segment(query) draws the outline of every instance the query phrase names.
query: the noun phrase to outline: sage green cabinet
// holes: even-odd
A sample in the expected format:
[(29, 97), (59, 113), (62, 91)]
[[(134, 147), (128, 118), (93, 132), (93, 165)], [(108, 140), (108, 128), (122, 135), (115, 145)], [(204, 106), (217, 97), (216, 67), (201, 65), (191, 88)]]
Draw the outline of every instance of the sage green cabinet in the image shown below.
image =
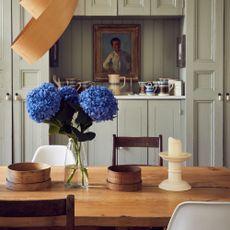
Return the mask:
[[(49, 59), (48, 52), (33, 65), (27, 63), (13, 51), (13, 83), (12, 87), (13, 91), (12, 93), (13, 111), (13, 139), (15, 148), (13, 150), (13, 162), (31, 161), (33, 155), (36, 149), (41, 145), (49, 143), (48, 126), (47, 124), (39, 124), (31, 120), (28, 115), (26, 107), (26, 96), (28, 92), (39, 85), (44, 82), (49, 82)], [(19, 5), (17, 1), (12, 1), (12, 35), (14, 40), (22, 29), (27, 23), (30, 20), (31, 16)]]
[[(184, 150), (186, 145), (184, 135), (184, 100), (120, 100), (119, 103), (118, 126), (118, 136), (157, 136), (162, 133), (163, 139), (163, 150), (167, 151), (168, 147), (168, 137), (170, 136), (181, 139), (183, 144)], [(138, 148), (125, 148), (119, 151), (119, 163), (125, 164), (132, 163), (130, 164), (140, 163), (144, 164), (148, 161), (153, 164), (158, 164), (158, 152), (152, 149)]]
[(151, 16), (149, 15), (158, 16), (160, 15), (165, 16), (179, 16), (183, 14), (183, 0), (126, 0), (79, 0), (78, 6), (73, 15), (100, 16), (126, 16), (130, 15), (139, 16)]
[(100, 16), (98, 15), (105, 16), (113, 16), (117, 15), (117, 0), (86, 0), (85, 3), (85, 15), (88, 16)]
[(12, 147), (13, 149), (12, 140), (12, 129), (13, 125), (11, 121), (12, 121), (12, 73), (11, 46), (11, 14), (8, 13), (11, 11), (11, 1), (7, 0), (0, 0), (0, 28), (1, 32), (0, 37), (1, 37), (0, 42), (0, 97), (0, 154), (0, 164), (10, 164), (12, 161)]
[[(185, 129), (184, 125), (185, 121), (184, 108), (184, 100), (151, 100), (145, 99), (141, 100), (137, 99), (118, 99), (118, 105), (119, 109), (117, 117), (112, 121), (110, 121), (95, 123), (90, 127), (90, 131), (95, 132), (97, 137), (91, 141), (87, 142), (88, 162), (89, 166), (102, 165), (108, 166), (112, 164), (112, 156), (113, 140), (112, 138), (113, 134), (121, 136), (157, 136), (162, 133), (163, 137), (163, 148), (166, 152), (167, 148), (168, 137), (170, 136), (181, 139), (185, 150)], [(144, 148), (119, 148), (119, 164), (146, 164), (148, 160), (152, 164), (158, 164), (159, 159), (157, 150)], [(66, 144), (67, 142), (66, 138), (59, 136), (52, 140), (52, 144)]]
[(230, 2), (229, 0), (225, 0), (225, 6), (224, 4), (225, 14), (225, 50), (225, 58), (224, 65), (225, 63), (224, 82), (224, 135), (223, 139), (224, 145), (224, 166), (230, 167), (230, 143), (229, 139), (230, 135), (230, 101), (228, 97), (228, 94), (230, 94), (230, 64), (229, 66), (230, 60)]
[(137, 0), (118, 0), (118, 15), (139, 15), (137, 16), (144, 15), (150, 15), (150, 0), (141, 0), (143, 1)]
[(43, 57), (34, 65), (30, 65), (24, 62), (25, 61), (10, 49), (12, 36), (14, 40), (24, 26), (31, 18), (20, 6), (18, 1), (0, 0), (0, 26), (2, 31), (0, 40), (2, 49), (0, 49), (0, 111), (0, 164), (9, 164), (13, 162), (30, 161), (37, 147), (43, 144), (48, 144), (48, 125), (37, 124), (28, 117), (25, 100), (27, 92), (41, 83), (45, 81), (49, 82), (49, 68), (48, 53)]
[(190, 0), (186, 0), (186, 25), (186, 83), (186, 126), (187, 148), (193, 155), (193, 164), (201, 166), (223, 166), (223, 77), (223, 62), (224, 52), (223, 48), (224, 34), (224, 0), (206, 0), (202, 1)]
[(78, 4), (76, 10), (74, 12), (74, 16), (84, 16), (85, 14), (85, 0), (78, 0)]
[(174, 16), (179, 15), (183, 15), (183, 0), (151, 0), (151, 15), (157, 15), (161, 16), (170, 15)]

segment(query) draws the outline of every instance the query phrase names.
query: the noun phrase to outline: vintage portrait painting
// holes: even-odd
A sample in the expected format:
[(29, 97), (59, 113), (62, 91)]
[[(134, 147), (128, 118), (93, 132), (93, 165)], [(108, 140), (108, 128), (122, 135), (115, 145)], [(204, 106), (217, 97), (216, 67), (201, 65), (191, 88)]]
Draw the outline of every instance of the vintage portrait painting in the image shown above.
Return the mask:
[(115, 73), (137, 81), (139, 77), (140, 67), (140, 25), (94, 25), (94, 81), (108, 81), (108, 74)]

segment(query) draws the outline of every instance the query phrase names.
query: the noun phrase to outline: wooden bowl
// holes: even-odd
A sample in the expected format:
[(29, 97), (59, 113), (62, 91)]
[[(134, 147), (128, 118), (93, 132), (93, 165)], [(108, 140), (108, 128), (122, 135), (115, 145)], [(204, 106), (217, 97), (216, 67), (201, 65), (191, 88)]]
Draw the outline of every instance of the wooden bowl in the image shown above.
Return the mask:
[(121, 165), (119, 166), (112, 166), (108, 167), (107, 187), (112, 190), (121, 191), (136, 191), (140, 189), (141, 189), (142, 182), (141, 179), (141, 168), (137, 167), (138, 166)]
[(132, 184), (139, 183), (141, 180), (141, 168), (140, 168), (136, 166), (121, 165), (117, 166), (112, 166), (108, 167), (108, 181), (112, 183), (119, 184)]
[(26, 163), (19, 163), (13, 164), (8, 166), (7, 175), (7, 181), (18, 184), (26, 184), (39, 183), (44, 182), (50, 180), (50, 165), (42, 163), (33, 163), (30, 162)]

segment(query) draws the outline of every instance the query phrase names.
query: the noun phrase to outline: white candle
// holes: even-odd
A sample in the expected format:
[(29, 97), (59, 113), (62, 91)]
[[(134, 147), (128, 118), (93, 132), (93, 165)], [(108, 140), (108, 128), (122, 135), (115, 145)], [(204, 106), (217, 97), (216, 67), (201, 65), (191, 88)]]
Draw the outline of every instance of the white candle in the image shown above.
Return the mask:
[(179, 139), (175, 139), (171, 137), (169, 137), (168, 140), (168, 155), (171, 156), (180, 156), (182, 152), (182, 144), (180, 140)]

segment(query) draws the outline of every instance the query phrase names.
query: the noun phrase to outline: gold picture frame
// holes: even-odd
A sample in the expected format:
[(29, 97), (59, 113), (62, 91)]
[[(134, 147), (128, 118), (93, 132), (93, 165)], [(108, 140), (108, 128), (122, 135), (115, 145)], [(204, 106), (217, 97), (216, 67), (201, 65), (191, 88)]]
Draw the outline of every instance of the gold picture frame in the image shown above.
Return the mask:
[[(134, 81), (138, 81), (140, 73), (140, 25), (134, 24), (129, 25), (121, 24), (116, 24), (112, 25), (93, 25), (94, 39), (93, 43), (94, 51), (94, 81), (108, 81), (108, 74), (115, 73), (130, 79), (130, 78)], [(120, 51), (115, 50), (114, 45), (115, 47), (118, 42)], [(116, 54), (119, 53), (119, 55)]]

